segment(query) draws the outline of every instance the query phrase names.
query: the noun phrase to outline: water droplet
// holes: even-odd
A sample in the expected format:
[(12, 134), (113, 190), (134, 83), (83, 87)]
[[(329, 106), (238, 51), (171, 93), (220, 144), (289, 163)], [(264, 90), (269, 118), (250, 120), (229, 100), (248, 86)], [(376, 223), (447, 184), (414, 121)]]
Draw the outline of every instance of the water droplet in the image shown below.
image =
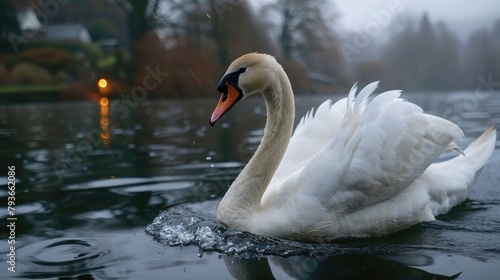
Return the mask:
[(198, 252), (198, 257), (201, 258), (203, 257), (204, 253), (200, 248)]

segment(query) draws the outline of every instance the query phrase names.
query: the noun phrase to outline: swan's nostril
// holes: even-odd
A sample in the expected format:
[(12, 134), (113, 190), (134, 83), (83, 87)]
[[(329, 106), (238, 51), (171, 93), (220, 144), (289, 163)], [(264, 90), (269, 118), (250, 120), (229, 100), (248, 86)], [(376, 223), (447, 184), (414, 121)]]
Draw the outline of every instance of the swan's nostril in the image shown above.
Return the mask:
[(219, 82), (219, 84), (217, 86), (217, 90), (221, 93), (227, 93), (227, 87), (224, 82)]
[(221, 102), (225, 102), (228, 96), (228, 90), (227, 86), (225, 82), (220, 82), (217, 87), (217, 89), (221, 94), (222, 92)]

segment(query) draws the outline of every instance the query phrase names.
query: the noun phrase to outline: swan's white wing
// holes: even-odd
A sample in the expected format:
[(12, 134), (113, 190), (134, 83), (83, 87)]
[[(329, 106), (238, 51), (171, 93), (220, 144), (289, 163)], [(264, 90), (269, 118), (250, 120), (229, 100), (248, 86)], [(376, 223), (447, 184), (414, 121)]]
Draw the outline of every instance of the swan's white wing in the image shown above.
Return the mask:
[[(279, 194), (281, 187), (286, 186), (282, 183), (287, 180), (293, 174), (304, 167), (316, 153), (320, 150), (335, 136), (338, 131), (347, 108), (347, 98), (344, 98), (332, 104), (332, 100), (327, 100), (320, 105), (316, 110), (312, 109), (303, 116), (296, 128), (291, 138), (288, 146), (283, 158), (262, 198), (261, 203), (264, 204), (275, 195)], [(356, 85), (351, 91), (356, 92)]]
[(461, 138), (463, 134), (459, 127), (452, 123), (441, 118), (425, 114), (418, 106), (398, 98), (400, 91), (391, 91), (383, 93), (376, 97), (367, 105), (367, 95), (362, 91), (354, 103), (353, 107), (347, 111), (342, 125), (337, 136), (318, 153), (303, 170), (298, 179), (299, 184), (304, 192), (316, 197), (322, 204), (329, 207), (346, 206), (352, 209), (361, 206), (365, 207), (394, 196), (402, 191), (424, 172), (429, 165), (440, 155), (453, 139)]
[(273, 178), (280, 180), (288, 177), (290, 173), (295, 171), (307, 162), (334, 137), (340, 127), (341, 122), (346, 110), (346, 99), (342, 99), (331, 106), (331, 100), (323, 101), (314, 114), (314, 110), (309, 111), (301, 120), (294, 132), (290, 140), (289, 144), (281, 162)]
[(325, 208), (334, 209), (338, 212), (351, 211), (394, 197), (411, 184), (437, 158), (453, 139), (462, 138), (462, 130), (447, 120), (426, 114), (417, 106), (399, 98), (400, 91), (391, 91), (380, 94), (368, 104), (368, 97), (378, 85), (374, 83), (363, 89), (354, 102), (354, 93), (350, 92), (347, 103), (347, 109), (337, 134), (300, 169), (282, 183), (279, 194), (274, 196), (273, 206), (278, 207), (289, 200), (308, 201), (312, 198)]

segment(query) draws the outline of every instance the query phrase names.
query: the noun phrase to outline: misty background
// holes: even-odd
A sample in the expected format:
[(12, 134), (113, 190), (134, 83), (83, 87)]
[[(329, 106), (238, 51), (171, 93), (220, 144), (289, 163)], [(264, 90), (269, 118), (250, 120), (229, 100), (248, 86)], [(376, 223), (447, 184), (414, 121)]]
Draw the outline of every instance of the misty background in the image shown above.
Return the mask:
[[(273, 0), (250, 1), (240, 0), (74, 0), (70, 1), (54, 0), (52, 5), (23, 0), (18, 1), (0, 0), (0, 87), (27, 84), (69, 84), (72, 96), (93, 88), (98, 78), (106, 77), (122, 92), (129, 92), (134, 85), (141, 84), (149, 66), (169, 75), (147, 97), (196, 97), (216, 94), (216, 84), (232, 60), (247, 52), (263, 52), (275, 55), (287, 72), (296, 93), (327, 94), (338, 92), (344, 94), (356, 81), (363, 85), (379, 79), (383, 89), (396, 88), (412, 91), (438, 91), (475, 90), (483, 80), (495, 85), (500, 79), (500, 5), (494, 0), (468, 1), (405, 1), (391, 0), (381, 1)], [(49, 37), (54, 27), (64, 28), (81, 26), (88, 30), (89, 40)], [(29, 21), (30, 10), (38, 19), (38, 24), (30, 26)]]

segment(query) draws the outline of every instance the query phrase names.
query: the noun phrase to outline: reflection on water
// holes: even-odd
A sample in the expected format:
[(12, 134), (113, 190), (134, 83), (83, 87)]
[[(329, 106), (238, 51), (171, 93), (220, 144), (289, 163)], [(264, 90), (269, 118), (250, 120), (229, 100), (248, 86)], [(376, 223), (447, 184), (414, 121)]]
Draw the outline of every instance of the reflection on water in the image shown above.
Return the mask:
[[(340, 242), (334, 244), (312, 245), (257, 237), (247, 233), (235, 232), (212, 219), (218, 202), (258, 145), (265, 119), (264, 105), (260, 99), (249, 98), (226, 116), (216, 128), (209, 127), (208, 119), (215, 101), (198, 100), (141, 102), (136, 108), (128, 107), (111, 99), (103, 98), (94, 103), (90, 102), (0, 105), (0, 156), (4, 165), (15, 165), (18, 188), (16, 194), (16, 238), (17, 274), (6, 274), (7, 247), (0, 247), (0, 277), (9, 276), (24, 279), (39, 279), (61, 277), (78, 277), (82, 279), (121, 279), (132, 278), (155, 279), (213, 279), (250, 279), (257, 276), (280, 279), (357, 278), (372, 275), (383, 278), (428, 279), (433, 275), (453, 276), (461, 272), (459, 279), (485, 279), (499, 273), (500, 247), (498, 240), (500, 201), (499, 179), (500, 153), (496, 150), (493, 160), (485, 169), (466, 203), (434, 222), (416, 226), (406, 231), (383, 238)], [(183, 207), (198, 211), (185, 216), (216, 233), (233, 234), (232, 244), (225, 243), (227, 250), (237, 250), (230, 254), (199, 252), (196, 245), (172, 247), (162, 245), (163, 240), (150, 231), (156, 242), (144, 231), (163, 210), (171, 214)], [(439, 115), (448, 108), (458, 108), (450, 114), (464, 129), (466, 137), (462, 147), (493, 123), (500, 124), (500, 95), (493, 95), (486, 101), (480, 100), (475, 111), (454, 106), (464, 100), (465, 92), (452, 95), (403, 95), (424, 108)], [(307, 97), (297, 101), (298, 116), (303, 115), (311, 106), (320, 104), (324, 99)], [(191, 228), (184, 227), (187, 243), (201, 244), (189, 236)], [(252, 243), (256, 254), (241, 258)], [(7, 192), (2, 187), (0, 195), (5, 206)], [(5, 220), (7, 214), (5, 207), (0, 207), (0, 217)], [(6, 240), (6, 232), (0, 230), (0, 238)], [(5, 176), (0, 178), (3, 185), (7, 182)]]
[[(280, 258), (276, 257), (262, 258), (232, 258), (224, 255), (223, 258), (231, 275), (236, 279), (431, 279), (435, 280), (444, 279), (457, 279), (461, 273), (449, 276), (430, 273), (426, 271), (412, 266), (427, 266), (433, 263), (432, 258), (424, 255), (398, 255), (396, 260), (386, 259), (382, 256), (358, 255), (345, 255), (341, 256), (326, 256), (313, 259), (301, 257)], [(424, 260), (423, 264), (419, 262), (415, 263), (415, 259)]]
[(108, 145), (110, 140), (109, 125), (109, 120), (108, 116), (109, 112), (109, 101), (107, 98), (103, 97), (100, 100), (100, 110), (101, 116), (100, 121), (101, 133), (100, 135), (104, 145)]

